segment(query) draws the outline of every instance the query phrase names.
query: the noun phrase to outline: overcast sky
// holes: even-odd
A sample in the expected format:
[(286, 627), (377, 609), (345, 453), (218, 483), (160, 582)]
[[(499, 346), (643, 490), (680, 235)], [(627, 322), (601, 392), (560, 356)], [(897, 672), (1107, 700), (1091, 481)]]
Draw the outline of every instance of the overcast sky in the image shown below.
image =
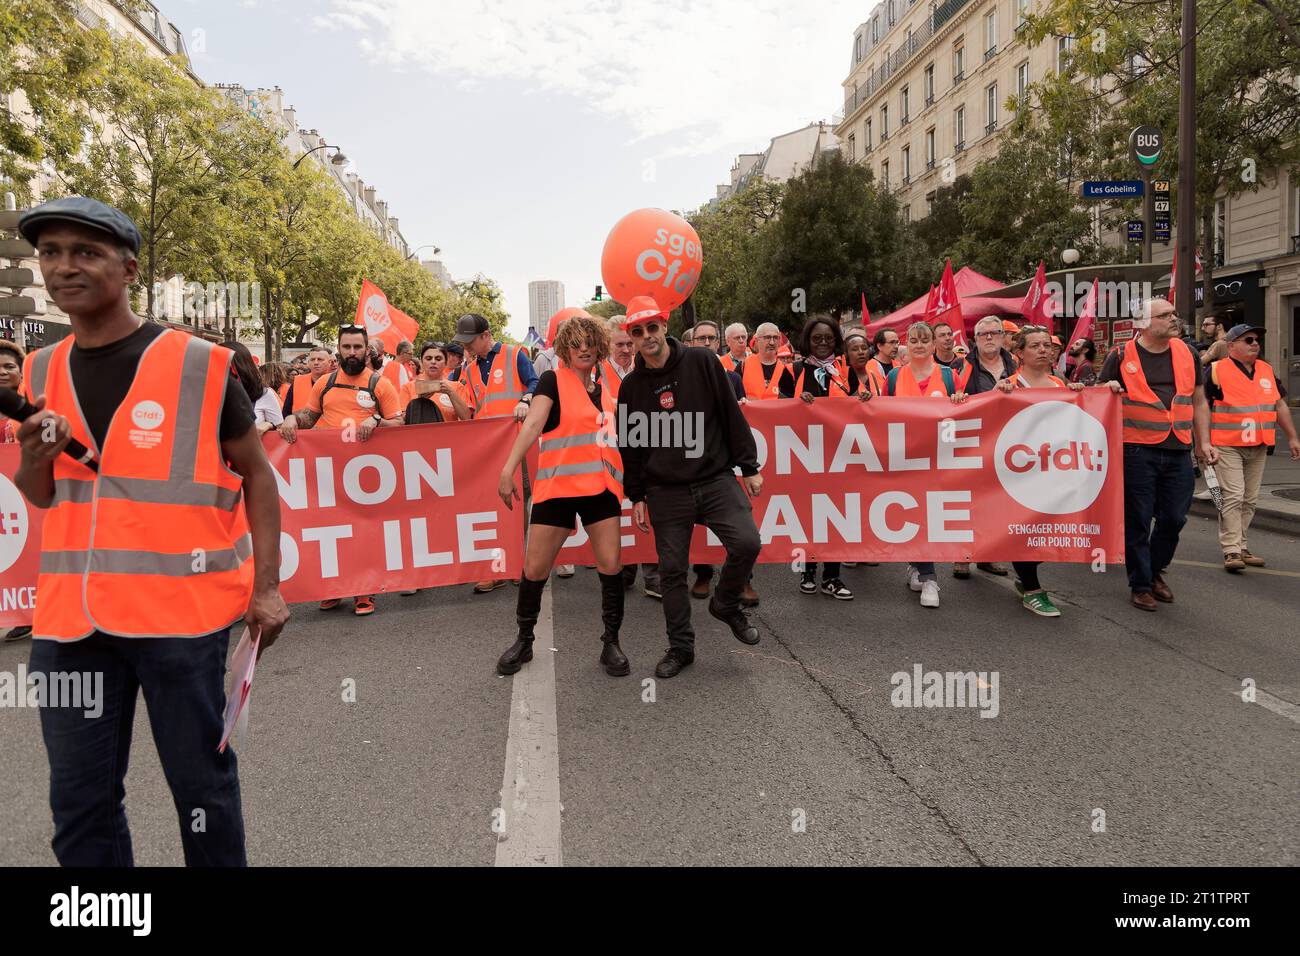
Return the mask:
[(853, 31), (872, 5), (819, 0), (714, 0), (710, 2), (601, 0), (155, 0), (187, 38), (196, 71), (207, 83), (238, 83), (249, 88), (280, 86), (303, 128), (314, 128), (345, 151), (357, 173), (386, 200), (411, 248), (435, 242), (455, 279), (481, 272), (502, 284), (514, 334), (523, 336), (528, 320), (527, 284), (532, 279), (559, 279), (566, 287), (568, 306), (585, 304), (599, 281), (599, 254), (609, 228), (625, 213), (648, 205), (689, 211), (708, 200), (727, 177), (735, 154), (762, 150), (772, 136), (824, 119), (829, 122), (842, 103), (841, 83), (848, 69)]

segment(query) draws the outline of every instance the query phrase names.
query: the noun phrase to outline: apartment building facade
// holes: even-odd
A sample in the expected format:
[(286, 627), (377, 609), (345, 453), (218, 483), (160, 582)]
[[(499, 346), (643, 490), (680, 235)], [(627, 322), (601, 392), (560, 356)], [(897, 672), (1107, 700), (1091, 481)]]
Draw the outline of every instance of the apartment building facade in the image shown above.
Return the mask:
[(562, 282), (555, 280), (535, 280), (530, 282), (528, 287), (529, 301), (529, 327), (542, 339), (547, 331), (550, 318), (558, 311), (565, 308), (565, 289)]
[(707, 207), (714, 207), (723, 200), (742, 191), (758, 177), (773, 182), (784, 182), (815, 166), (825, 152), (838, 150), (840, 144), (829, 124), (818, 121), (799, 129), (773, 137), (763, 152), (738, 155), (730, 171), (730, 182), (717, 186), (715, 196), (708, 202)]

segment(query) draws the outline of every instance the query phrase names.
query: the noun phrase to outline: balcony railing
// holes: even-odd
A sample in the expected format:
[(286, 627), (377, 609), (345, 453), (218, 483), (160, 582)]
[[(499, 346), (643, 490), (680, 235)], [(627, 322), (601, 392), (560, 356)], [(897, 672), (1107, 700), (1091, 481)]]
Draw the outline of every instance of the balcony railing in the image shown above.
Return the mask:
[(965, 150), (966, 146), (964, 139), (959, 139), (955, 144), (954, 151), (959, 153)]
[(986, 135), (991, 134), (997, 129), (997, 121), (993, 120), (986, 125), (985, 130)]
[(927, 172), (935, 169), (936, 163), (935, 159), (930, 159), (926, 161), (926, 168)]
[(910, 174), (905, 174), (902, 178), (902, 184), (906, 185), (910, 184), (911, 180)]
[(996, 44), (984, 52), (984, 62), (987, 62), (997, 55), (998, 51), (997, 45)]
[(887, 130), (882, 130), (880, 139), (882, 143), (887, 141), (889, 138), (889, 134)]
[(908, 113), (904, 113), (900, 119), (900, 128), (907, 125), (910, 121), (910, 116)]
[(965, 78), (965, 74), (964, 69), (958, 71), (954, 74), (952, 82), (954, 86), (962, 82)]
[(1300, 252), (1300, 235), (1291, 236), (1291, 253), (1295, 254)]
[(924, 101), (924, 105), (928, 107), (934, 104), (935, 100), (934, 94), (930, 94), (925, 97)]
[(862, 84), (852, 93), (845, 97), (844, 114), (846, 118), (867, 101), (925, 45), (945, 23), (971, 0), (946, 0), (905, 40), (900, 48), (892, 53), (879, 67), (873, 69)]

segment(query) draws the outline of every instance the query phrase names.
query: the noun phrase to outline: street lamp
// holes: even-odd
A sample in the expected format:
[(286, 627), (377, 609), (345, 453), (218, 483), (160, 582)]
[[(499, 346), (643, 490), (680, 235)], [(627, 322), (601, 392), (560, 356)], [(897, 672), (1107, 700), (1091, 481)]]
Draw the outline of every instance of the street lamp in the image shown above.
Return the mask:
[(1065, 265), (1070, 266), (1077, 264), (1081, 256), (1079, 250), (1072, 248), (1067, 248), (1062, 251), (1061, 256), (1062, 261)]
[(441, 248), (432, 243), (418, 247), (405, 257), (407, 261), (411, 260), (417, 253), (423, 249), (432, 247), (434, 251), (434, 255), (439, 255), (441, 252)]
[(337, 151), (330, 161), (334, 166), (341, 167), (348, 165), (349, 161), (339, 147), (326, 144), (322, 144), (306, 152), (294, 162), (292, 168), (296, 169), (308, 156), (317, 151), (323, 149), (333, 149)]

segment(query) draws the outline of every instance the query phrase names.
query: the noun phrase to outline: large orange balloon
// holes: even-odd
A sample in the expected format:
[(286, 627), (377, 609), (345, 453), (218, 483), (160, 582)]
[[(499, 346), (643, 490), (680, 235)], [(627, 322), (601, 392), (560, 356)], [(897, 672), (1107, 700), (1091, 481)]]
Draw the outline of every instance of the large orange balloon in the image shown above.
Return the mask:
[(585, 310), (575, 307), (571, 307), (560, 310), (553, 315), (549, 321), (544, 343), (546, 348), (551, 348), (554, 343), (560, 324), (570, 318), (580, 315), (590, 317)]
[(700, 277), (703, 261), (701, 244), (697, 233), (687, 221), (672, 213), (658, 209), (641, 209), (627, 215), (613, 227), (604, 245), (601, 267), (605, 287), (617, 302), (626, 303), (632, 296), (645, 295), (653, 297), (658, 305), (667, 311), (677, 307), (692, 294)]

